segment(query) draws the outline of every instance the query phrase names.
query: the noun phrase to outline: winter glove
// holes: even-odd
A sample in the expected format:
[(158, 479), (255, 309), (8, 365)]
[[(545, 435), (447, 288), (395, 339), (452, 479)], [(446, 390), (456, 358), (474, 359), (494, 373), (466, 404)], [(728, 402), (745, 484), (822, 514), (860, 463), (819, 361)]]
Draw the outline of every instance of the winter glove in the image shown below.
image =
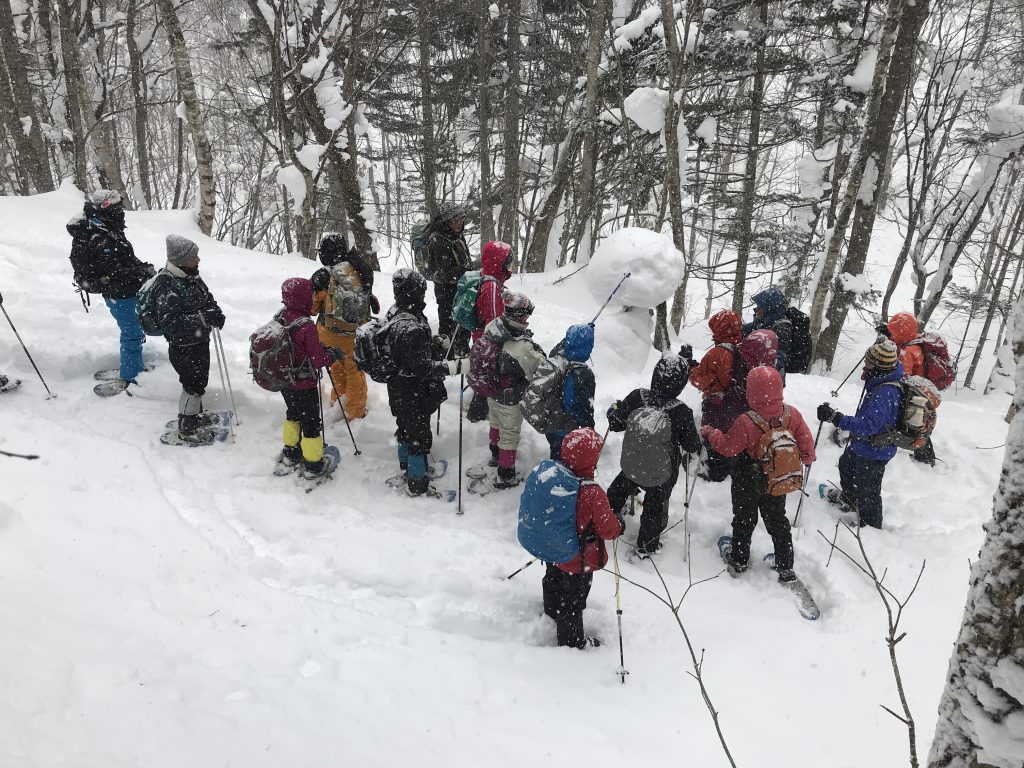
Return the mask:
[(380, 310), (380, 305), (379, 301), (375, 295), (371, 293), (369, 297), (370, 309), (372, 314), (379, 314)]
[(345, 355), (342, 349), (335, 347), (326, 347), (325, 349), (328, 357), (332, 358), (332, 364), (343, 361), (345, 359)]
[(834, 411), (830, 420), (833, 425), (838, 429), (843, 418), (844, 418), (844, 414), (838, 411)]
[(831, 421), (835, 412), (829, 403), (822, 403), (817, 408), (816, 414), (819, 421)]
[(692, 364), (693, 358), (693, 350), (692, 345), (688, 344), (683, 344), (680, 348), (679, 355), (688, 362)]
[(206, 310), (205, 309), (204, 318), (207, 324), (213, 328), (222, 329), (225, 323), (225, 316), (219, 307), (213, 307)]
[(700, 436), (705, 440), (710, 440), (710, 436), (715, 430), (715, 428), (709, 425), (705, 425), (700, 428)]
[(883, 337), (886, 339), (892, 339), (891, 333), (886, 323), (881, 323), (874, 327), (879, 337)]
[(449, 374), (453, 376), (468, 373), (470, 366), (468, 358), (463, 357), (461, 358), (457, 358), (446, 361), (447, 363)]

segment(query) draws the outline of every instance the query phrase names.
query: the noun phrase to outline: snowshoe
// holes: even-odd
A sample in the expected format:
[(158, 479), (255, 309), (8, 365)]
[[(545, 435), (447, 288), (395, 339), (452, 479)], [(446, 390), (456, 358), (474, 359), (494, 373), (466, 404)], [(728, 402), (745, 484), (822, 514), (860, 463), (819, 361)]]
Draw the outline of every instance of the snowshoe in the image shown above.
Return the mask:
[[(96, 371), (94, 374), (94, 379), (98, 381), (109, 381), (120, 380), (120, 368), (112, 368)], [(146, 363), (141, 372), (151, 372), (155, 366), (151, 363)]]
[(427, 498), (440, 500), (449, 503), (456, 501), (458, 493), (454, 490), (440, 490), (429, 484), (424, 491), (420, 493), (416, 493), (406, 485), (405, 492), (409, 498)]
[(197, 447), (209, 446), (216, 442), (222, 442), (229, 436), (229, 430), (224, 427), (212, 427), (202, 428), (189, 435), (181, 433), (176, 427), (178, 422), (175, 422), (175, 428), (167, 431), (160, 438), (161, 443), (172, 446)]
[[(94, 386), (93, 390), (95, 394), (101, 397), (111, 397), (127, 391), (129, 385), (136, 383), (133, 381), (126, 381), (118, 378), (112, 380), (102, 381)], [(175, 421), (175, 427), (178, 422)]]
[(798, 610), (803, 618), (810, 620), (815, 620), (821, 616), (820, 610), (807, 587), (796, 575), (792, 569), (778, 570), (775, 566), (775, 555), (772, 551), (763, 558), (765, 563), (772, 569), (777, 571), (779, 585), (791, 592), (795, 599)]
[(341, 461), (340, 450), (335, 446), (325, 445), (323, 449), (322, 466), (317, 470), (312, 472), (303, 467), (298, 473), (299, 481), (307, 486), (304, 492), (309, 493), (331, 478)]
[[(200, 428), (207, 427), (228, 427), (233, 417), (233, 413), (230, 409), (223, 411), (204, 411), (199, 414), (199, 424)], [(167, 422), (166, 427), (170, 429), (178, 426), (178, 420), (175, 419)]]
[(720, 555), (730, 576), (734, 578), (739, 578), (747, 569), (747, 565), (741, 566), (732, 561), (731, 557), (732, 541), (732, 536), (721, 536), (718, 541), (718, 547)]
[[(427, 471), (427, 478), (430, 480), (435, 480), (444, 476), (448, 468), (449, 460), (441, 459), (428, 466)], [(400, 488), (406, 484), (407, 480), (407, 473), (405, 471), (388, 478), (384, 483), (390, 488)]]
[(482, 480), (495, 473), (497, 468), (497, 462), (494, 460), (477, 464), (466, 469), (464, 473), (466, 477), (475, 480)]
[(496, 474), (491, 477), (486, 477), (479, 479), (475, 479), (468, 485), (468, 491), (477, 495), (487, 495), (493, 492), (515, 487), (523, 482), (524, 478), (521, 473), (517, 472), (511, 479), (500, 479)]
[(15, 379), (10, 379), (4, 376), (0, 376), (0, 392), (6, 392), (11, 391), (19, 387), (22, 381)]
[(630, 560), (640, 561), (649, 559), (663, 549), (664, 545), (660, 540), (658, 544), (653, 550), (653, 551), (647, 548), (637, 546), (632, 549), (630, 555)]

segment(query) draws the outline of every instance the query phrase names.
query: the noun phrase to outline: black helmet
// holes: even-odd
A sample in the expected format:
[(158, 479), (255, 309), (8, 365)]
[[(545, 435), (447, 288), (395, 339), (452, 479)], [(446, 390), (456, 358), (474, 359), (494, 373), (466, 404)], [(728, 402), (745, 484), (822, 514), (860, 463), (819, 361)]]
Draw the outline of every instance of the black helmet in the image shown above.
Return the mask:
[(406, 266), (395, 271), (392, 278), (393, 291), (396, 303), (400, 307), (404, 309), (422, 306), (427, 288), (426, 280), (420, 273)]
[(337, 264), (344, 260), (349, 250), (347, 239), (344, 233), (334, 232), (330, 232), (323, 235), (320, 241), (318, 249), (319, 258), (322, 264), (329, 267)]
[(122, 195), (117, 190), (101, 189), (94, 191), (85, 205), (85, 213), (90, 216), (95, 216), (111, 225), (123, 226), (125, 219)]

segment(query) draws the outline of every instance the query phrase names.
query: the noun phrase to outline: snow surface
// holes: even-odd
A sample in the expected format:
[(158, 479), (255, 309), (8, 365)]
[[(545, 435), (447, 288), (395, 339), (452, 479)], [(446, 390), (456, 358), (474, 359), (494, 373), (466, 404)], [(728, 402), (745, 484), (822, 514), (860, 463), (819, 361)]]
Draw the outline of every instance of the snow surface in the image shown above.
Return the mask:
[(627, 272), (631, 275), (624, 281), (612, 300), (614, 305), (652, 308), (672, 297), (683, 275), (684, 263), (682, 255), (676, 250), (670, 237), (644, 228), (631, 227), (617, 230), (602, 240), (592, 258), (587, 270), (587, 284), (594, 299), (603, 304)]
[[(117, 364), (116, 329), (101, 301), (86, 315), (72, 289), (65, 222), (82, 206), (79, 193), (67, 188), (45, 196), (0, 199), (0, 215), (19, 226), (0, 229), (3, 303), (58, 398), (49, 401), (11, 332), (0, 332), (0, 370), (25, 382), (0, 399), (0, 448), (41, 455), (37, 462), (2, 458), (4, 495), (0, 501), (0, 601), (6, 622), (0, 645), (0, 766), (18, 768), (423, 766), (557, 765), (599, 759), (613, 764), (726, 766), (673, 619), (652, 597), (624, 583), (622, 596), (626, 683), (620, 685), (613, 577), (597, 573), (584, 620), (606, 645), (584, 653), (555, 648), (553, 623), (541, 615), (540, 566), (504, 580), (529, 558), (516, 541), (516, 492), (465, 498), (465, 516), (438, 502), (409, 500), (382, 485), (397, 469), (384, 390), (370, 383), (369, 417), (352, 425), (363, 455), (354, 457), (343, 422), (328, 424), (327, 436), (344, 454), (336, 480), (308, 496), (270, 471), (279, 446), (283, 401), (252, 384), (246, 371), (248, 335), (277, 311), (281, 280), (315, 271), (308, 260), (233, 249), (201, 235), (186, 212), (128, 213), (128, 234), (142, 258), (161, 264), (165, 234), (179, 232), (200, 243), (203, 274), (228, 316), (223, 338), (241, 419), (236, 442), (192, 450), (159, 445), (163, 424), (175, 415), (179, 387), (159, 338), (145, 346), (157, 369), (142, 376), (134, 397), (95, 398), (92, 372)], [(885, 618), (877, 597), (859, 572), (830, 551), (816, 531), (833, 534), (834, 513), (815, 497), (805, 500), (795, 540), (797, 569), (821, 605), (823, 618), (807, 623), (758, 562), (742, 580), (719, 577), (692, 590), (680, 614), (704, 659), (704, 678), (738, 766), (862, 768), (905, 764), (906, 732), (878, 704), (898, 707), (884, 643)], [(928, 561), (921, 587), (906, 611), (899, 658), (925, 753), (967, 589), (968, 560), (976, 557), (1002, 458), (1000, 450), (976, 450), (1004, 442), (1007, 397), (945, 392), (934, 444), (943, 463), (931, 470), (901, 454), (889, 465), (884, 486), (885, 530), (865, 532), (865, 544), (896, 594), (909, 590), (923, 558)], [(599, 319), (594, 357), (599, 432), (610, 403), (646, 381), (657, 357), (644, 344), (652, 326), (647, 311), (610, 308)], [(729, 484), (697, 484), (689, 516), (692, 554), (685, 563), (682, 525), (667, 534), (659, 562), (677, 600), (688, 582), (722, 570), (714, 543), (729, 525)], [(590, 321), (597, 309), (582, 274), (555, 286), (555, 274), (511, 278), (511, 289), (527, 291), (538, 307), (530, 323), (540, 344), (552, 347), (569, 323)], [(851, 413), (861, 392), (853, 380), (836, 399), (828, 394), (871, 339), (870, 324), (853, 322), (836, 378), (789, 375), (785, 397), (809, 418), (824, 399)], [(452, 379), (433, 453), (454, 460), (443, 485), (455, 487), (458, 388)], [(837, 479), (838, 451), (825, 432), (810, 484)], [(464, 424), (466, 466), (486, 459), (486, 426)], [(527, 428), (520, 454), (524, 471), (547, 456), (547, 441)], [(622, 436), (611, 434), (596, 479), (606, 486), (615, 475)], [(619, 547), (622, 575), (658, 591), (651, 564), (627, 562)], [(711, 345), (705, 322), (697, 317), (680, 337), (699, 351)], [(214, 364), (207, 407), (227, 407)], [(755, 560), (771, 549), (761, 525), (752, 541)], [(382, 274), (375, 289), (385, 307), (391, 302), (389, 280)], [(682, 483), (672, 498), (671, 523), (682, 516)], [(635, 541), (638, 520), (630, 517), (625, 540)], [(688, 387), (682, 398), (697, 409), (698, 395)]]

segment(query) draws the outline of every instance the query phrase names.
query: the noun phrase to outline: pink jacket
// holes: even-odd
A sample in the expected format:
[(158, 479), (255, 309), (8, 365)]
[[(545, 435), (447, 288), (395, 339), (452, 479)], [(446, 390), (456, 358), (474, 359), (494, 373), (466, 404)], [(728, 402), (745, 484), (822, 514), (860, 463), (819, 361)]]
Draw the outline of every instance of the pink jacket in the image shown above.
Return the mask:
[[(296, 365), (301, 365), (304, 360), (309, 360), (314, 370), (328, 366), (333, 360), (320, 342), (314, 321), (301, 324), (290, 333), (295, 350)], [(312, 312), (313, 294), (311, 281), (304, 278), (289, 278), (282, 285), (282, 299), (285, 306), (281, 316), (285, 323), (289, 324), (303, 317), (309, 318)], [(318, 386), (318, 377), (312, 377), (295, 382), (289, 389), (294, 390), (308, 390)]]

